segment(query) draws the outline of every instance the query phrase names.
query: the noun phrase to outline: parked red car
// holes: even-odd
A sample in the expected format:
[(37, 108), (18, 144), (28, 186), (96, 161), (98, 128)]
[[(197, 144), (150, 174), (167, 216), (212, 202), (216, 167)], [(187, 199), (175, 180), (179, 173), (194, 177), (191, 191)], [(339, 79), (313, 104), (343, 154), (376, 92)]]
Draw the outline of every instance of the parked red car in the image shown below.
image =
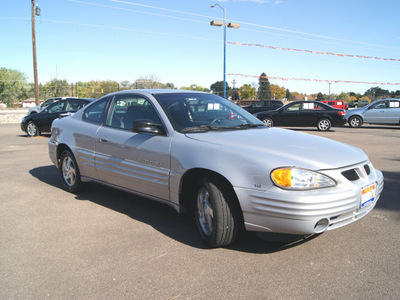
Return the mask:
[(348, 109), (346, 103), (344, 101), (340, 100), (327, 100), (323, 101), (319, 101), (321, 102), (329, 105), (335, 108), (347, 110)]

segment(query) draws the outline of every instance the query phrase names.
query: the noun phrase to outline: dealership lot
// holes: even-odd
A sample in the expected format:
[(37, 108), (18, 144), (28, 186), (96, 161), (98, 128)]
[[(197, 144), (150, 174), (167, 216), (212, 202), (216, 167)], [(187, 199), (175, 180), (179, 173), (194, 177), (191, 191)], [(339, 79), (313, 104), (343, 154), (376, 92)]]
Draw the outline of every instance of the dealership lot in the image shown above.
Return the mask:
[(275, 237), (258, 237), (253, 234), (244, 234), (234, 246), (224, 249), (207, 249), (198, 237), (194, 223), (186, 216), (178, 216), (172, 209), (151, 201), (92, 183), (86, 191), (78, 195), (69, 194), (62, 189), (57, 169), (52, 165), (47, 152), (48, 136), (27, 139), (17, 124), (1, 124), (0, 129), (0, 277), (0, 299), (78, 298), (89, 299), (109, 298), (130, 299), (272, 299), (280, 298), (311, 299), (361, 299), (365, 298), (396, 299), (400, 294), (400, 195), (400, 126), (364, 126), (360, 128), (336, 127), (328, 132), (320, 132), (313, 128), (294, 129), (348, 143), (364, 150), (376, 168), (384, 172), (385, 189), (375, 209), (365, 218), (346, 227), (304, 240)]

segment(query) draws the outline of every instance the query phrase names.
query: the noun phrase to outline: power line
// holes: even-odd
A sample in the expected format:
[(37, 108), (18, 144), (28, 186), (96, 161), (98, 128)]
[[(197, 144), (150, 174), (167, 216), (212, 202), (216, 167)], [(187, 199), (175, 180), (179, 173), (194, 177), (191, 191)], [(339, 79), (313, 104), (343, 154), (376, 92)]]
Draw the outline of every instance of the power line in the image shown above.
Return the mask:
[[(239, 23), (242, 25), (245, 25), (262, 28), (289, 33), (313, 37), (321, 39), (326, 39), (343, 42), (350, 43), (367, 46), (373, 46), (382, 48), (395, 49), (399, 49), (399, 48), (382, 45), (351, 40), (338, 38), (325, 35), (314, 34), (310, 33), (293, 30), (270, 26), (252, 23), (246, 22), (239, 20), (232, 20), (232, 22)], [(204, 18), (211, 19), (216, 17), (194, 13), (166, 8), (148, 5), (125, 1), (119, 0), (106, 0), (106, 1), (123, 4), (142, 7), (182, 14)], [(102, 7), (117, 9), (136, 12), (153, 15), (160, 16), (188, 21), (202, 23), (209, 23), (190, 19), (182, 18), (159, 14), (155, 14), (147, 12), (128, 9), (105, 5), (83, 1), (77, 0), (69, 0), (67, 1)], [(242, 30), (246, 30), (244, 27)]]

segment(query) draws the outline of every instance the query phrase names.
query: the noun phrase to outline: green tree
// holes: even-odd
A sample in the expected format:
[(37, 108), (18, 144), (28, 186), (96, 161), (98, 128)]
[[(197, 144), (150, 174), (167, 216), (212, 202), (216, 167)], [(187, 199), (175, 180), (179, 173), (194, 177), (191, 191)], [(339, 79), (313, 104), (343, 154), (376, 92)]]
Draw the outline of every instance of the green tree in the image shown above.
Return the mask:
[(239, 88), (239, 92), (241, 99), (255, 99), (256, 97), (256, 88), (249, 84), (244, 84), (243, 86)]
[(286, 89), (286, 99), (289, 101), (293, 100), (294, 97), (293, 96), (289, 89)]
[(350, 98), (351, 97), (349, 93), (341, 92), (342, 93), (338, 96), (338, 100), (342, 100), (346, 102), (349, 102)]
[[(224, 87), (223, 81), (218, 81), (216, 82), (210, 86), (211, 91), (215, 94), (219, 95), (219, 96), (223, 97), (224, 93), (224, 90), (223, 85)], [(226, 94), (229, 95), (230, 93), (231, 88), (230, 88), (228, 83), (226, 81)]]
[(133, 86), (134, 85), (130, 82), (126, 80), (122, 81), (119, 84), (120, 90), (127, 90), (132, 88)]
[(4, 102), (8, 107), (15, 106), (17, 102), (27, 97), (30, 91), (30, 87), (26, 81), (26, 76), (22, 73), (16, 70), (4, 68), (0, 68), (0, 101)]
[(317, 101), (321, 101), (325, 100), (325, 98), (321, 92), (320, 91), (317, 95)]
[(265, 73), (264, 72), (260, 75), (259, 80), (259, 85), (257, 94), (257, 98), (260, 100), (267, 100), (271, 99), (271, 92), (270, 83)]
[(387, 90), (385, 90), (377, 86), (378, 87), (373, 87), (367, 90), (364, 94), (364, 96), (368, 96), (370, 98), (374, 100), (380, 98), (385, 98), (390, 96), (390, 92)]
[(277, 85), (271, 84), (270, 86), (271, 94), (273, 99), (283, 99), (285, 97), (286, 93), (286, 91), (284, 87), (281, 87)]
[(188, 87), (186, 87), (184, 86), (179, 89), (187, 90), (198, 91), (209, 92), (210, 90), (202, 86), (199, 86), (195, 84), (193, 84)]

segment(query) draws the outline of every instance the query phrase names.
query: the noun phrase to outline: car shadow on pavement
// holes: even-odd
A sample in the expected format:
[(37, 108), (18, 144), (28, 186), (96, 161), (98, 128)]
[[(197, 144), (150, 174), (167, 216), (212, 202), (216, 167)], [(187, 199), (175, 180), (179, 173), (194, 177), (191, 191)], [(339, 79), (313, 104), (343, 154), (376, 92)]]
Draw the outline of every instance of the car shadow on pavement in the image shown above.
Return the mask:
[(383, 209), (387, 210), (400, 212), (400, 201), (398, 201), (398, 196), (400, 193), (400, 184), (399, 186), (400, 178), (400, 172), (393, 172), (383, 171), (384, 181), (384, 188), (379, 200), (376, 205), (377, 208)]
[[(89, 183), (83, 191), (75, 196), (75, 199), (82, 201), (89, 201), (128, 216), (135, 220), (149, 225), (161, 233), (179, 242), (189, 246), (201, 249), (208, 249), (201, 239), (197, 231), (194, 219), (190, 213), (180, 215), (172, 208), (164, 204), (109, 187), (96, 183)], [(260, 254), (265, 254), (278, 252), (293, 247), (300, 245), (316, 237), (317, 235), (307, 237), (299, 236), (271, 234), (260, 234), (244, 231), (239, 234), (237, 241), (232, 245), (226, 248), (235, 251), (246, 252)], [(30, 174), (44, 183), (63, 190), (57, 167), (49, 165), (32, 169)]]

